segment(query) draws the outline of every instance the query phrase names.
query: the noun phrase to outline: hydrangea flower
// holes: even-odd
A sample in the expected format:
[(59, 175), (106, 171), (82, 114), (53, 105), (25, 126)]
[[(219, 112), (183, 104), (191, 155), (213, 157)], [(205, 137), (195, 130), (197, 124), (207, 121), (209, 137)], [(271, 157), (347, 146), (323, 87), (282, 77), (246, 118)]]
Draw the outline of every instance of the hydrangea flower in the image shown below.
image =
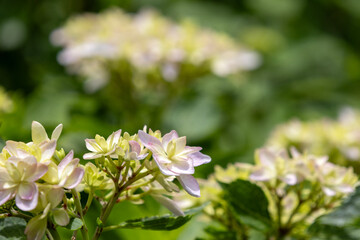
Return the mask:
[(192, 147), (186, 146), (186, 137), (179, 137), (176, 131), (174, 130), (169, 133), (164, 135), (161, 140), (140, 130), (138, 133), (140, 142), (152, 152), (154, 159), (162, 174), (169, 176), (176, 176), (179, 181), (184, 188), (190, 195), (198, 197), (200, 196), (200, 189), (196, 179), (191, 175), (195, 172), (194, 167), (196, 167), (211, 161), (210, 157), (201, 153), (200, 154), (201, 147)]
[(83, 158), (87, 160), (94, 159), (104, 156), (110, 156), (114, 158), (117, 158), (116, 154), (114, 154), (118, 145), (120, 138), (121, 133), (121, 129), (117, 131), (112, 133), (106, 140), (102, 137), (98, 135), (95, 136), (95, 139), (87, 139), (85, 140), (87, 149), (92, 152), (84, 154)]
[(62, 160), (57, 166), (53, 161), (49, 165), (49, 169), (45, 176), (44, 175), (44, 180), (49, 183), (54, 184), (60, 187), (63, 187), (68, 189), (72, 189), (76, 187), (81, 181), (84, 175), (84, 169), (78, 166), (80, 160), (78, 158), (74, 158), (73, 159), (74, 155), (73, 151), (70, 151)]
[(28, 211), (33, 210), (36, 206), (38, 202), (38, 198), (39, 192), (38, 187), (35, 182), (37, 180), (43, 176), (47, 172), (48, 168), (46, 165), (37, 162), (36, 158), (33, 156), (27, 156), (23, 158), (13, 156), (8, 159), (4, 167), (0, 167), (0, 205), (4, 204), (7, 201), (15, 197), (15, 201), (18, 208), (24, 211)]

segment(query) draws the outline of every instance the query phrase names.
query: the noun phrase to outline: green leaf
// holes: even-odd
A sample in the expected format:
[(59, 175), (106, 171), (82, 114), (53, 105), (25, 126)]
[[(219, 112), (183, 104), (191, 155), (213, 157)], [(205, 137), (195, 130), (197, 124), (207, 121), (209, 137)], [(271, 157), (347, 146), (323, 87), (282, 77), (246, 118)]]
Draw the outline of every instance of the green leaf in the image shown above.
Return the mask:
[(64, 227), (68, 229), (69, 229), (73, 231), (80, 229), (83, 225), (83, 223), (81, 219), (77, 218), (73, 218), (73, 220), (72, 218), (67, 226)]
[(128, 220), (122, 223), (104, 228), (104, 231), (112, 230), (113, 229), (122, 228), (133, 229), (138, 228), (146, 230), (173, 230), (178, 228), (182, 226), (189, 221), (192, 217), (203, 209), (204, 205), (197, 208), (195, 208), (185, 211), (185, 216), (180, 216), (176, 217), (172, 215), (168, 214), (161, 216), (157, 216), (141, 218), (132, 220)]
[(359, 222), (360, 210), (360, 187), (357, 187), (354, 193), (344, 200), (341, 206), (340, 206), (330, 213), (317, 218), (315, 222), (308, 229), (310, 233), (311, 233), (319, 239), (338, 239), (348, 239), (350, 240), (355, 239), (359, 239), (358, 237), (360, 234)]
[(268, 211), (268, 201), (264, 193), (260, 187), (248, 181), (242, 180), (237, 180), (229, 184), (220, 183), (224, 190), (224, 197), (229, 202), (230, 208), (234, 210), (235, 216), (239, 221), (256, 229), (260, 231), (265, 232), (269, 230), (271, 226), (271, 219), (270, 215)]
[(1, 219), (0, 220), (0, 240), (6, 240), (4, 239), (11, 240), (24, 240), (27, 238), (26, 237), (24, 233), (26, 225), (26, 221), (24, 219), (15, 217), (9, 217)]

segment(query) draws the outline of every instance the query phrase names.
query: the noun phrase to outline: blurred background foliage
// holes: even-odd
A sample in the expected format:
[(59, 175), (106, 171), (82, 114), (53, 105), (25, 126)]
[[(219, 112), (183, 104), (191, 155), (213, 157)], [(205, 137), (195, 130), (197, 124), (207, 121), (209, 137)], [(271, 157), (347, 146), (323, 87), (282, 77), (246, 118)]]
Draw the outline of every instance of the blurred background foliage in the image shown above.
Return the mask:
[[(175, 129), (182, 135), (187, 135), (189, 144), (202, 146), (204, 153), (212, 156), (212, 163), (197, 169), (197, 177), (205, 177), (212, 172), (215, 164), (223, 166), (231, 162), (252, 162), (254, 149), (262, 146), (275, 126), (295, 118), (302, 120), (313, 120), (325, 117), (335, 118), (340, 108), (347, 106), (358, 108), (360, 104), (360, 0), (241, 0), (208, 1), (202, 0), (126, 0), (122, 1), (108, 0), (76, 1), (65, 0), (11, 1), (1, 0), (0, 5), (0, 146), (8, 139), (26, 141), (23, 136), (30, 136), (30, 121), (37, 120), (50, 130), (60, 123), (64, 123), (64, 131), (59, 144), (67, 150), (74, 149), (79, 157), (85, 152), (84, 138), (92, 137), (97, 133), (107, 136), (113, 131), (119, 129), (133, 133), (145, 125), (163, 132)], [(102, 90), (92, 93), (86, 92), (78, 76), (69, 74), (56, 60), (60, 47), (54, 47), (49, 40), (50, 33), (64, 24), (69, 17), (86, 12), (100, 12), (114, 6), (120, 7), (127, 12), (137, 12), (141, 9), (151, 7), (175, 22), (189, 20), (202, 27), (228, 34), (236, 41), (259, 53), (263, 63), (256, 69), (231, 78), (221, 77), (209, 74), (188, 82), (186, 86), (169, 101), (163, 101), (154, 106), (144, 102), (132, 112), (119, 103), (119, 98)], [(185, 227), (170, 233), (135, 231), (128, 230), (111, 233), (118, 238), (129, 239), (150, 239), (161, 236), (183, 239), (192, 239), (198, 234), (200, 227), (193, 221)], [(117, 221), (116, 215), (127, 218), (133, 210), (140, 215), (150, 215), (164, 210), (150, 200), (143, 206), (119, 206), (110, 221)]]

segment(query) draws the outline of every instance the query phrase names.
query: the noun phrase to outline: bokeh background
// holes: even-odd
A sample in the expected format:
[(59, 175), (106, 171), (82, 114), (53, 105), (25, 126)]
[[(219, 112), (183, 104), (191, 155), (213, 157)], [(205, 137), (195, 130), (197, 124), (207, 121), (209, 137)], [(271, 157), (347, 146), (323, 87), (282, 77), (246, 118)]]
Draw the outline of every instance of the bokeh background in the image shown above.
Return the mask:
[[(0, 147), (9, 139), (26, 141), (30, 139), (30, 127), (33, 120), (39, 121), (50, 131), (60, 123), (64, 123), (64, 130), (58, 144), (67, 150), (74, 149), (79, 158), (86, 151), (84, 139), (93, 137), (96, 133), (106, 136), (120, 128), (133, 134), (146, 125), (163, 133), (175, 128), (181, 135), (186, 135), (189, 145), (203, 146), (204, 152), (212, 157), (212, 163), (198, 168), (195, 176), (204, 178), (213, 171), (214, 165), (226, 166), (230, 162), (252, 162), (254, 150), (264, 144), (272, 131), (277, 125), (295, 118), (306, 121), (326, 117), (335, 118), (341, 108), (349, 106), (357, 109), (360, 105), (360, 1), (356, 0), (226, 0), (222, 1), (188, 0), (126, 0), (122, 1), (108, 0), (76, 1), (66, 0), (0, 1)], [(70, 17), (87, 12), (99, 13), (113, 7), (118, 7), (129, 13), (135, 13), (145, 8), (153, 8), (161, 15), (176, 23), (189, 21), (201, 28), (208, 29), (230, 36), (236, 42), (257, 53), (261, 60), (257, 68), (231, 77), (220, 77), (211, 73), (191, 76), (180, 86), (175, 82), (168, 82), (165, 87), (144, 89), (148, 95), (134, 98), (136, 103), (128, 102), (124, 92), (118, 94), (110, 85), (95, 91), (86, 91), (82, 77), (71, 73), (57, 61), (59, 52), (62, 48), (51, 44), (50, 37), (52, 32), (65, 24)], [(170, 239), (193, 239), (200, 234), (204, 224), (196, 220), (173, 232), (164, 232), (124, 230), (104, 234), (103, 238), (114, 237), (118, 239), (152, 239), (166, 237)], [(144, 205), (136, 206), (129, 203), (117, 207), (109, 221), (113, 223), (131, 218), (167, 212), (149, 198)], [(97, 206), (93, 206), (88, 218), (94, 225)]]

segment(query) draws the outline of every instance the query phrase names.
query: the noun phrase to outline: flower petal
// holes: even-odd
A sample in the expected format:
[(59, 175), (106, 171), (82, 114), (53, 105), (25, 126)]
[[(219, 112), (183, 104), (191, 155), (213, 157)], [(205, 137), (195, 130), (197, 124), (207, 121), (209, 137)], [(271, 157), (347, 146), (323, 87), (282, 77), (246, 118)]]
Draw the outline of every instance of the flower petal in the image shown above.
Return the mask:
[(270, 171), (264, 168), (258, 168), (258, 169), (252, 172), (249, 178), (254, 181), (267, 181), (275, 177), (273, 172)]
[(9, 199), (13, 197), (13, 193), (15, 193), (15, 189), (13, 188), (11, 189), (5, 189), (0, 191), (0, 205), (1, 205), (8, 201)]
[(52, 140), (40, 146), (41, 152), (42, 153), (40, 162), (43, 162), (51, 159), (54, 154), (56, 147), (56, 140)]
[(98, 158), (102, 156), (102, 154), (96, 153), (87, 153), (83, 155), (83, 157), (85, 160), (89, 160)]
[(129, 142), (130, 148), (130, 152), (137, 152), (135, 153), (140, 154), (141, 148), (140, 144), (136, 141), (130, 140)]
[[(16, 197), (15, 201), (18, 208), (24, 211), (28, 211), (33, 210), (36, 206), (38, 202), (38, 189), (36, 185), (35, 185), (35, 189), (32, 191), (34, 191), (32, 194), (32, 198), (28, 200), (26, 199), (21, 198), (20, 194), (17, 194)], [(36, 183), (32, 183), (34, 184)]]
[(269, 167), (273, 167), (275, 165), (276, 155), (272, 152), (267, 149), (264, 148), (259, 150), (259, 158), (261, 165), (263, 165)]
[(85, 139), (86, 148), (90, 151), (93, 152), (101, 152), (102, 150), (95, 140), (96, 139)]
[(46, 216), (45, 218), (41, 215), (37, 215), (39, 216), (36, 216), (29, 221), (26, 226), (25, 233), (27, 235), (27, 239), (34, 240), (42, 240), (45, 233), (45, 231), (47, 227), (47, 220)]
[(195, 167), (200, 166), (200, 165), (208, 163), (212, 160), (211, 159), (208, 155), (203, 154), (199, 152), (196, 152), (189, 155), (189, 156), (193, 161), (194, 168)]
[(191, 195), (195, 197), (200, 197), (200, 188), (198, 183), (195, 178), (191, 175), (180, 175), (176, 177), (178, 179), (180, 183), (187, 192)]
[(64, 187), (68, 189), (72, 189), (76, 187), (81, 181), (84, 175), (84, 169), (80, 167), (79, 167), (75, 169), (68, 178), (64, 185)]
[[(164, 149), (167, 149), (167, 146), (168, 144), (171, 140), (179, 138), (179, 137), (176, 131), (174, 130), (171, 131), (171, 132), (164, 135), (162, 139), (162, 145)], [(186, 140), (185, 138), (185, 142), (186, 144)]]
[(35, 183), (26, 182), (22, 182), (24, 183), (20, 183), (18, 189), (18, 193), (17, 193), (20, 197), (21, 199), (25, 200), (29, 200), (33, 199), (35, 192), (36, 194), (37, 188)]
[(61, 226), (66, 226), (69, 222), (69, 216), (65, 210), (61, 208), (62, 209), (54, 209), (52, 212), (54, 219), (55, 223)]
[(58, 140), (59, 137), (62, 131), (63, 127), (62, 123), (61, 125), (60, 123), (54, 130), (52, 133), (51, 138), (51, 140)]
[(151, 196), (157, 201), (167, 208), (176, 216), (185, 216), (185, 215), (181, 209), (177, 206), (176, 202), (170, 199), (159, 194), (152, 194)]
[(32, 141), (36, 144), (40, 144), (45, 141), (49, 140), (45, 129), (39, 122), (35, 121), (33, 121), (32, 124), (32, 132), (31, 130), (32, 136)]
[(140, 140), (142, 144), (146, 147), (154, 154), (165, 154), (165, 151), (159, 139), (148, 134), (140, 130), (139, 129), (138, 135)]
[(47, 192), (47, 199), (50, 203), (51, 204), (51, 208), (56, 208), (62, 200), (62, 199), (64, 195), (64, 189), (59, 187), (57, 188), (55, 187), (51, 189)]
[(169, 170), (177, 174), (194, 174), (195, 170), (191, 161), (175, 161), (169, 166), (168, 167)]
[(120, 138), (121, 134), (121, 129), (117, 131), (112, 133), (107, 139), (106, 141), (109, 147), (114, 146), (112, 145), (117, 144)]
[(66, 166), (72, 161), (74, 156), (74, 152), (71, 150), (62, 160), (59, 164), (58, 166), (58, 170), (60, 174), (59, 174), (60, 176)]

